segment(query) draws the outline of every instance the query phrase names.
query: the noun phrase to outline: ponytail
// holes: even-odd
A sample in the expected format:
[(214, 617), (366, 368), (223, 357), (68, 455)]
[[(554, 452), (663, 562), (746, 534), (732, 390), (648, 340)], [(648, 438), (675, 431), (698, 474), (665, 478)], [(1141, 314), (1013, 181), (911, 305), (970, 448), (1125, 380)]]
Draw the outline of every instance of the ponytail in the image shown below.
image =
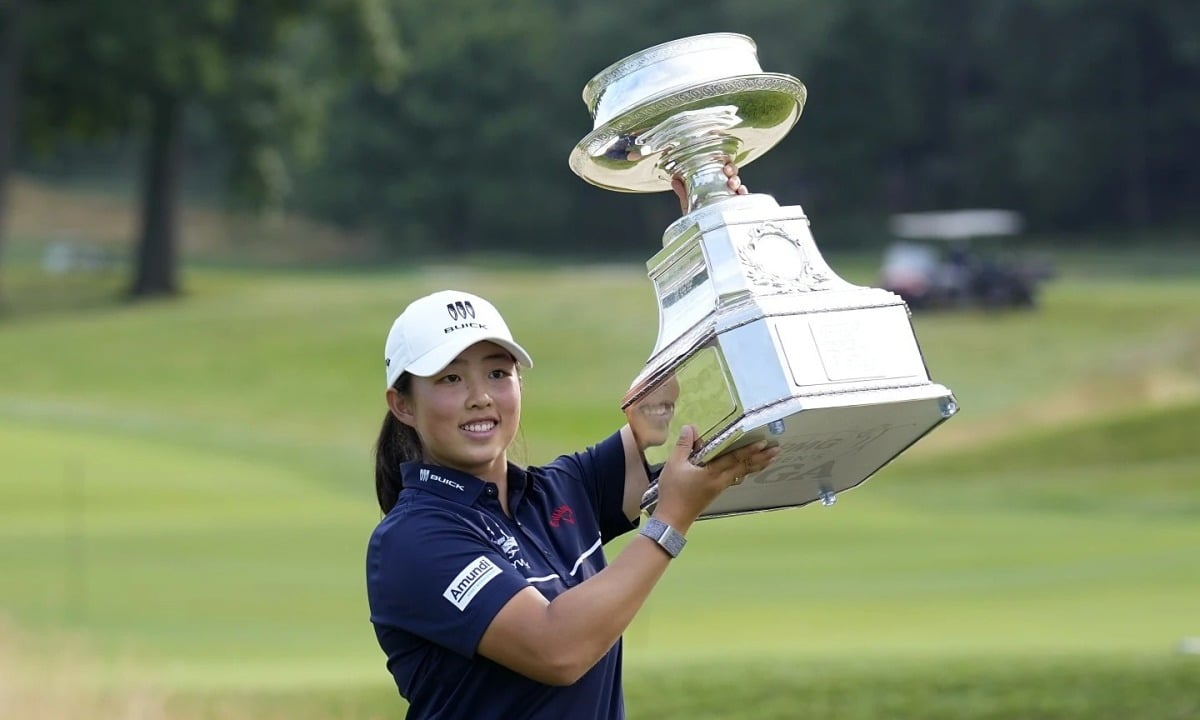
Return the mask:
[[(419, 437), (413, 428), (401, 422), (389, 411), (383, 421), (375, 450), (375, 482), (377, 498), (381, 510), (385, 515), (393, 508), (397, 501), (402, 487), (401, 464), (422, 459), (423, 453)], [(407, 396), (411, 389), (411, 375), (403, 373), (394, 386), (397, 391)]]

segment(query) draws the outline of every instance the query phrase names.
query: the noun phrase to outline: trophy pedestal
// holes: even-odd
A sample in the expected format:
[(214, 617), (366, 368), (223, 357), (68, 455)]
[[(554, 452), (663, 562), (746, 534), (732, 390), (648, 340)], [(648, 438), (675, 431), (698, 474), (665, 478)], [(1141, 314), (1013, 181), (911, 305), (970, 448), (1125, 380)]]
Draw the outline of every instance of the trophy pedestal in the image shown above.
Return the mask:
[[(717, 517), (805, 505), (818, 500), (831, 505), (837, 494), (856, 486), (958, 410), (952, 392), (930, 380), (903, 300), (889, 291), (852, 285), (838, 277), (820, 256), (800, 207), (780, 207), (767, 195), (749, 195), (721, 201), (687, 215), (666, 231), (666, 247), (647, 264), (660, 303), (660, 337), (653, 354), (626, 397), (624, 407), (643, 403), (659, 411), (662, 443), (645, 451), (650, 463), (665, 462), (672, 440), (685, 423), (696, 427), (702, 444), (692, 459), (702, 464), (732, 449), (763, 440), (784, 448), (768, 470), (751, 475), (716, 499), (700, 517)], [(658, 497), (652, 488), (642, 506), (651, 510)]]

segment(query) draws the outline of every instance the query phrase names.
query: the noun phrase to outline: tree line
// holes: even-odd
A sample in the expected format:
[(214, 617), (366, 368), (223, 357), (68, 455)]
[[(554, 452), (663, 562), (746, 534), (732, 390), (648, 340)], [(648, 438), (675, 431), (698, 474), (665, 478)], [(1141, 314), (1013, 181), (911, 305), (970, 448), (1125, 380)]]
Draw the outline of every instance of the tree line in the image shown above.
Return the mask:
[(0, 0), (0, 228), (3, 221), (3, 180), (14, 166), (69, 141), (118, 135), (142, 139), (142, 220), (131, 291), (144, 296), (178, 289), (176, 241), (180, 178), (214, 164), (227, 174), (232, 199), (285, 208), (384, 238), (400, 254), (455, 254), (492, 250), (588, 257), (649, 256), (676, 209), (670, 200), (613, 193), (589, 186), (567, 170), (566, 155), (593, 126), (579, 95), (585, 82), (615, 60), (660, 42), (701, 32), (740, 31), (756, 40), (763, 69), (795, 75), (808, 86), (808, 103), (798, 125), (780, 145), (742, 173), (747, 185), (808, 209), (821, 244), (870, 242), (891, 212), (978, 206), (1019, 209), (1034, 229), (1067, 233), (1132, 230), (1196, 222), (1200, 176), (1200, 4), (1188, 0), (710, 0), (691, 3), (617, 0), (177, 0), (172, 3)]

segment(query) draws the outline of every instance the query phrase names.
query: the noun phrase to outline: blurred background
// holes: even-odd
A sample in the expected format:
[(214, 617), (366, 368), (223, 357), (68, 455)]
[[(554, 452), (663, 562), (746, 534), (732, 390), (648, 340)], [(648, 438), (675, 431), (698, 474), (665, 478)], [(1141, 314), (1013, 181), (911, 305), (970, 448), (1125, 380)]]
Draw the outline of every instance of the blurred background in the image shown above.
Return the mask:
[(616, 60), (658, 43), (702, 32), (739, 31), (756, 40), (763, 70), (798, 76), (809, 100), (794, 131), (741, 175), (751, 189), (806, 208), (822, 253), (846, 280), (892, 288), (908, 300), (932, 377), (955, 390), (963, 412), (835, 506), (707, 522), (625, 637), (630, 717), (1190, 718), (1200, 716), (1200, 56), (1200, 5), (1186, 0), (780, 0), (704, 2), (537, 0), (178, 0), (172, 3), (0, 0), (0, 718), (395, 717), (403, 712), (367, 619), (362, 567), (366, 539), (378, 518), (371, 487), (371, 446), (383, 412), (378, 356), (390, 321), (413, 297), (455, 286), (495, 300), (539, 365), (528, 373), (519, 459), (536, 463), (596, 441), (623, 422), (618, 401), (654, 346), (657, 307), (644, 267), (679, 208), (673, 196), (603, 192), (570, 173), (566, 156), (593, 125), (579, 94), (588, 80)]

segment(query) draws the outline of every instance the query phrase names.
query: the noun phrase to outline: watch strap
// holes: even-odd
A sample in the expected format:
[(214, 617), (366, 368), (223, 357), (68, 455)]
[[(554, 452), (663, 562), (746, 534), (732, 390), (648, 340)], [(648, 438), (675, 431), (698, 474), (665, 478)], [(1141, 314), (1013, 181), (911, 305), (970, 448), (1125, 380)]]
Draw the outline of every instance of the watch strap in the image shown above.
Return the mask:
[(645, 536), (657, 543), (672, 559), (678, 557), (686, 544), (686, 538), (665, 522), (653, 517), (649, 517), (638, 533)]

